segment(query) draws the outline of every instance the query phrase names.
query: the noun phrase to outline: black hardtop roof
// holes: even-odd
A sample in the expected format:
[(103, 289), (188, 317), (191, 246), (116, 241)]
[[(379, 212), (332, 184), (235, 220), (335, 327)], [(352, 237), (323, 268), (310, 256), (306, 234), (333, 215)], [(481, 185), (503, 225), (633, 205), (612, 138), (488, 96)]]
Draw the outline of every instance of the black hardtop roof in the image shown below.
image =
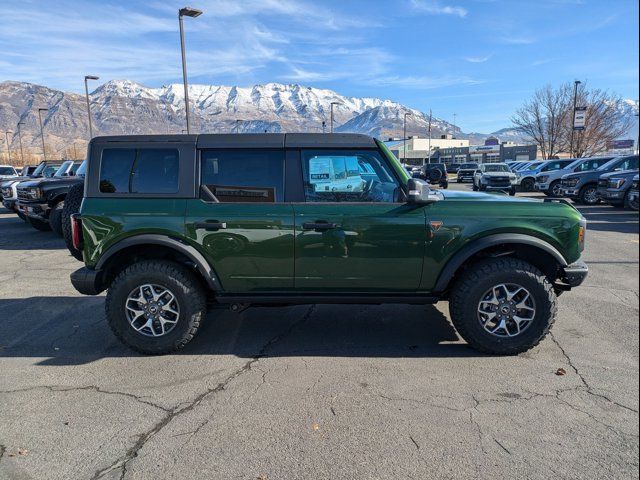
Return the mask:
[(92, 143), (96, 144), (119, 143), (147, 143), (162, 142), (195, 143), (198, 148), (282, 148), (286, 147), (295, 148), (377, 148), (375, 141), (371, 136), (362, 134), (340, 133), (289, 133), (283, 134), (271, 133), (241, 134), (197, 134), (139, 135), (101, 136), (93, 138)]

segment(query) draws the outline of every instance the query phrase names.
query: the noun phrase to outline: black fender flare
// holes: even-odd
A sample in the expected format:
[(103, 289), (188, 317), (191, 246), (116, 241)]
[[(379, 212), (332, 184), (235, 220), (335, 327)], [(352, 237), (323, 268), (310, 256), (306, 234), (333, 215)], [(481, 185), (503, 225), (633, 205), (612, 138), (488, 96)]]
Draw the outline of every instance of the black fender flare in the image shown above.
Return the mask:
[(167, 247), (176, 251), (186, 256), (189, 260), (193, 262), (196, 268), (205, 280), (210, 288), (215, 291), (222, 291), (222, 286), (216, 273), (205, 258), (195, 247), (180, 239), (166, 235), (152, 234), (141, 234), (128, 237), (116, 243), (107, 249), (101, 256), (94, 270), (103, 270), (106, 266), (111, 258), (119, 252), (127, 248), (138, 245), (157, 245)]
[(453, 256), (447, 263), (441, 272), (434, 288), (434, 292), (440, 293), (446, 290), (458, 269), (470, 258), (477, 253), (491, 247), (503, 244), (517, 244), (531, 246), (541, 249), (552, 256), (562, 268), (568, 265), (566, 260), (558, 250), (552, 245), (544, 240), (534, 236), (525, 234), (495, 234), (480, 238), (469, 243)]

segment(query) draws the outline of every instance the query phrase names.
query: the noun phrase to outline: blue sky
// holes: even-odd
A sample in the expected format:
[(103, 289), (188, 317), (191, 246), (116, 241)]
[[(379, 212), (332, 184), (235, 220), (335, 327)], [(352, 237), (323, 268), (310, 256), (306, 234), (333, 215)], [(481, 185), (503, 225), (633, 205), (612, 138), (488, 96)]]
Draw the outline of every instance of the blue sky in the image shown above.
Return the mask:
[[(204, 10), (202, 17), (186, 20), (189, 72), (191, 83), (242, 85), (272, 82), (295, 83), (334, 90), (344, 95), (381, 97), (395, 100), (451, 121), (455, 112), (461, 130), (487, 132), (508, 126), (511, 113), (540, 86), (581, 79), (593, 87), (607, 89), (626, 98), (638, 99), (638, 1), (568, 0), (505, 1), (495, 0), (381, 0), (189, 0), (189, 5)], [(0, 0), (0, 80), (27, 81), (75, 92), (82, 91), (84, 74), (98, 74), (102, 80), (130, 79), (152, 87), (181, 81), (177, 10), (185, 1)]]

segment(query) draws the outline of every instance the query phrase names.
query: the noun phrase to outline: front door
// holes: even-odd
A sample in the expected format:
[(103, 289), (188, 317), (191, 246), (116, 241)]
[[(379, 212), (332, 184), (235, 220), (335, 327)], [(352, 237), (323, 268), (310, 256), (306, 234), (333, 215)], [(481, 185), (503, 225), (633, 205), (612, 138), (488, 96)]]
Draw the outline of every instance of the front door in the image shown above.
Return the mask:
[(302, 150), (301, 155), (304, 185), (305, 202), (293, 204), (295, 219), (295, 286), (297, 291), (373, 292), (416, 291), (420, 283), (426, 239), (426, 224), (424, 206), (401, 203), (400, 184), (392, 169), (376, 150), (314, 150)]
[(225, 150), (221, 149), (201, 151), (201, 194), (199, 199), (187, 201), (186, 222), (186, 234), (194, 243), (198, 244), (217, 274), (223, 289), (227, 293), (263, 292), (292, 290), (294, 285), (293, 262), (294, 242), (293, 209), (290, 203), (284, 203), (284, 150)]

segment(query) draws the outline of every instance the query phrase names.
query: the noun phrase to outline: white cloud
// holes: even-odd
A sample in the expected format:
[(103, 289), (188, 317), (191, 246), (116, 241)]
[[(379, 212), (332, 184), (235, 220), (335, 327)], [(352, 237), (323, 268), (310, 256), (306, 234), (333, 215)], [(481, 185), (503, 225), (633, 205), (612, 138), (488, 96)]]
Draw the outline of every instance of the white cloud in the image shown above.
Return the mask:
[(484, 56), (472, 56), (464, 57), (464, 60), (471, 63), (482, 63), (486, 62), (492, 58), (491, 54)]
[(434, 89), (459, 85), (476, 85), (484, 82), (464, 76), (442, 76), (438, 77), (424, 76), (404, 76), (391, 75), (387, 76), (380, 76), (369, 79), (368, 83), (379, 86), (390, 86), (414, 89)]
[(438, 15), (453, 15), (462, 18), (466, 17), (469, 11), (463, 7), (459, 6), (443, 5), (435, 0), (410, 0), (411, 4), (415, 10), (429, 14)]

